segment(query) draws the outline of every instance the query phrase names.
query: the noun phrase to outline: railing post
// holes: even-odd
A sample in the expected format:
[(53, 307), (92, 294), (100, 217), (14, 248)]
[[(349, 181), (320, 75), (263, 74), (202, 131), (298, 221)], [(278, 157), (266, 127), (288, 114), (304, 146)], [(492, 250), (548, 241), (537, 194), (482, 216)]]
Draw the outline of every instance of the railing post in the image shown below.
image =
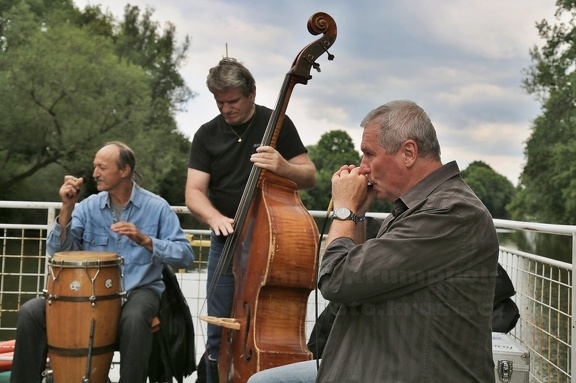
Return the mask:
[(56, 214), (56, 208), (53, 207), (49, 207), (47, 210), (47, 224), (48, 230), (51, 228), (55, 220)]
[[(48, 207), (47, 212), (47, 228), (45, 236), (46, 239), (48, 235), (48, 233), (51, 229), (52, 228), (56, 218), (56, 208), (54, 207)], [(46, 262), (44, 271), (45, 281), (48, 274), (48, 262)], [(46, 257), (48, 256), (47, 246), (45, 246), (46, 250), (46, 254), (43, 255)]]
[(574, 366), (576, 366), (576, 316), (573, 311), (576, 307), (576, 294), (574, 294), (574, 283), (576, 275), (576, 232), (572, 232), (572, 268), (570, 286), (572, 291), (571, 294), (571, 308), (570, 312), (572, 325), (571, 328), (571, 360), (570, 369), (568, 373), (571, 378), (575, 378), (573, 371), (574, 371)]

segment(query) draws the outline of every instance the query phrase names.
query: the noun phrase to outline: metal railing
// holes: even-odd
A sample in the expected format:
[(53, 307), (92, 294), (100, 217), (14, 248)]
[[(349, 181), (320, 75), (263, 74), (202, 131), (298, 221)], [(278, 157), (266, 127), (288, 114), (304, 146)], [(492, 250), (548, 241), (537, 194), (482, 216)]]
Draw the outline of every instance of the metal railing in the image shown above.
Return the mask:
[[(511, 277), (516, 290), (515, 300), (521, 315), (518, 323), (511, 334), (530, 351), (530, 382), (570, 382), (576, 355), (572, 330), (576, 323), (571, 311), (576, 304), (576, 298), (572, 293), (572, 282), (574, 278), (576, 255), (576, 226), (552, 225), (494, 219), (497, 230), (571, 237), (571, 263), (559, 261), (506, 246), (500, 246), (500, 262)], [(45, 252), (45, 238), (55, 219), (60, 203), (9, 201), (0, 201), (0, 218), (2, 209), (40, 209), (46, 211), (46, 222), (39, 224), (9, 224), (0, 222), (0, 341), (13, 339), (15, 331), (15, 318), (22, 303), (38, 295), (44, 288), (46, 271)], [(205, 323), (197, 319), (198, 314), (205, 313), (206, 272), (209, 241), (209, 230), (195, 230), (183, 228), (189, 236), (196, 255), (196, 261), (191, 269), (178, 271), (178, 278), (195, 320), (196, 344), (199, 359), (204, 348), (206, 329)], [(309, 300), (307, 330), (309, 335), (312, 328), (315, 315), (316, 294), (312, 293)], [(190, 214), (185, 207), (177, 206), (172, 209), (178, 214)], [(325, 216), (326, 212), (311, 211), (312, 216), (319, 218)], [(320, 295), (318, 299), (321, 311), (326, 303)], [(382, 219), (387, 214), (369, 214)]]
[(495, 226), (499, 229), (520, 231), (530, 235), (539, 234), (567, 237), (570, 241), (570, 255), (571, 263), (564, 262), (502, 246), (500, 248), (500, 261), (510, 276), (516, 290), (515, 301), (520, 311), (521, 316), (518, 323), (511, 333), (517, 339), (530, 351), (530, 382), (571, 382), (572, 368), (576, 360), (575, 334), (572, 330), (576, 324), (573, 309), (576, 305), (576, 297), (572, 292), (576, 258), (576, 226), (546, 224), (499, 220), (494, 220)]

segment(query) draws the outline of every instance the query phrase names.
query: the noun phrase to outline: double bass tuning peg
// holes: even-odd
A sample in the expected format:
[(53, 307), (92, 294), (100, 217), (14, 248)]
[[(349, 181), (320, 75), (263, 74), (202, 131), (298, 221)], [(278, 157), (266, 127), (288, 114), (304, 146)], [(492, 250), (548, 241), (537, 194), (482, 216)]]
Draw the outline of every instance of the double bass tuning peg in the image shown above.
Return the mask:
[(321, 72), (320, 66), (321, 65), (316, 62), (315, 62), (313, 57), (310, 54), (309, 56), (305, 58), (308, 63), (318, 72)]
[(335, 56), (332, 54), (326, 49), (325, 48), (325, 52), (326, 52), (328, 57), (327, 57), (329, 61), (335, 60), (334, 59)]
[[(317, 62), (309, 60), (312, 66), (316, 71), (321, 72), (320, 66)], [(328, 60), (332, 61), (333, 60), (335, 56), (334, 55), (329, 53), (328, 50), (325, 50), (325, 51), (328, 55)]]
[[(311, 65), (313, 68), (319, 72), (321, 72), (320, 66), (321, 65), (317, 63), (310, 57), (308, 57), (307, 60)], [(335, 56), (329, 52), (325, 47), (324, 50), (327, 54), (328, 56), (328, 60), (330, 61), (334, 60)]]

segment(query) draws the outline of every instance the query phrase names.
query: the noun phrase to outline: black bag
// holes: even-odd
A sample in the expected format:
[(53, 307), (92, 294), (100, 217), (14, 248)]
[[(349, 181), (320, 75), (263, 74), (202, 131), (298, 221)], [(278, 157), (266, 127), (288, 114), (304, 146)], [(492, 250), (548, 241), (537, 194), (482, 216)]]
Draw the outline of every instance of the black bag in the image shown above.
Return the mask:
[(515, 290), (512, 282), (507, 273), (499, 263), (498, 266), (494, 298), (492, 321), (492, 331), (497, 332), (506, 333), (512, 330), (515, 326), (520, 316), (518, 308), (515, 302), (510, 298), (515, 295)]
[(160, 328), (155, 337), (157, 342), (152, 354), (148, 372), (150, 382), (158, 382), (171, 381), (173, 377), (180, 383), (182, 383), (184, 378), (196, 371), (195, 352), (195, 335), (191, 313), (185, 298), (181, 290), (174, 272), (170, 266), (164, 265), (162, 274), (162, 278), (166, 288), (162, 295), (161, 306), (159, 314), (160, 322)]
[(494, 306), (495, 306), (503, 302), (507, 299), (515, 295), (515, 290), (512, 282), (504, 268), (498, 263), (497, 276), (495, 290), (494, 302)]
[(493, 332), (506, 333), (510, 331), (515, 327), (518, 320), (520, 316), (518, 308), (514, 301), (510, 298), (506, 298), (506, 299), (496, 306), (495, 306), (493, 310), (492, 321), (492, 328)]
[(337, 313), (341, 305), (340, 303), (329, 302), (328, 304), (319, 316), (313, 328), (311, 335), (307, 344), (308, 349), (312, 352), (314, 359), (320, 359)]

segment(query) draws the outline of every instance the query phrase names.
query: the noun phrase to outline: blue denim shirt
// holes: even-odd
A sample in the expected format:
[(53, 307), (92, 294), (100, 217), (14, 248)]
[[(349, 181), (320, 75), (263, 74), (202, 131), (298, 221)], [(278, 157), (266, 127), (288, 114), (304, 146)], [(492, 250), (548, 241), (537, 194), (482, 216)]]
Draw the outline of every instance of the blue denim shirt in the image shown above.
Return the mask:
[[(178, 268), (190, 267), (194, 259), (194, 254), (190, 243), (182, 230), (177, 216), (164, 199), (134, 184), (130, 200), (123, 211), (119, 221), (132, 222), (139, 230), (152, 239), (154, 252), (150, 253), (145, 247), (139, 245), (126, 236), (113, 232), (110, 227), (117, 221), (109, 200), (109, 192), (101, 192), (86, 199), (78, 204), (73, 211), (71, 222), (63, 229), (57, 219), (47, 238), (47, 248), (50, 258), (57, 252), (82, 250), (87, 251), (103, 251), (116, 253), (123, 258), (123, 288), (127, 293), (136, 288), (144, 286), (151, 287), (160, 294), (163, 292), (162, 271), (163, 263)], [(62, 230), (66, 231), (65, 240), (61, 243), (60, 238)]]

